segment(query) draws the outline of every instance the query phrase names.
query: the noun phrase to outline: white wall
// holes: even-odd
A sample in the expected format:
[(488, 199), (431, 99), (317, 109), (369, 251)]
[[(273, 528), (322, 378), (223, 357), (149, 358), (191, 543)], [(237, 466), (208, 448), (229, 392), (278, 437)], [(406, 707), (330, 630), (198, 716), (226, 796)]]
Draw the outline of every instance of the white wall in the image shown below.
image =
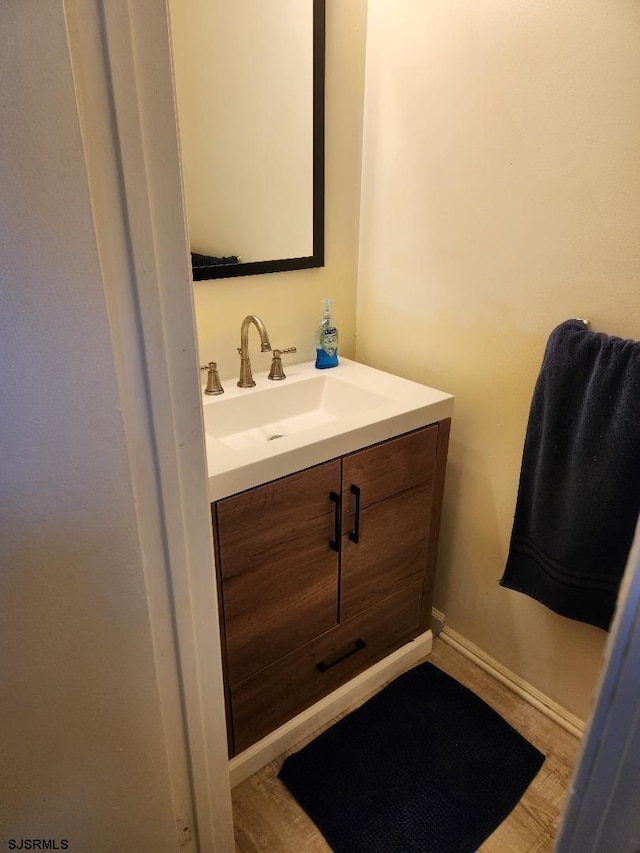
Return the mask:
[(640, 334), (640, 184), (638, 82), (640, 75), (640, 8), (634, 0), (598, 4), (582, 0), (517, 3), (506, 0), (369, 0), (358, 314), (358, 359), (456, 394), (435, 601), (453, 628), (576, 715), (586, 716), (603, 649), (605, 633), (556, 615), (525, 596), (499, 587), (510, 535), (528, 407), (547, 336), (556, 324), (569, 317), (588, 317), (596, 330), (636, 339)]
[(0, 124), (2, 223), (0, 230), (0, 362), (2, 366), (0, 413), (0, 564), (2, 700), (0, 847), (7, 850), (10, 838), (69, 839), (69, 851), (176, 851), (178, 844), (133, 495), (104, 294), (61, 0), (32, 3), (4, 0), (0, 14), (0, 71), (3, 120)]

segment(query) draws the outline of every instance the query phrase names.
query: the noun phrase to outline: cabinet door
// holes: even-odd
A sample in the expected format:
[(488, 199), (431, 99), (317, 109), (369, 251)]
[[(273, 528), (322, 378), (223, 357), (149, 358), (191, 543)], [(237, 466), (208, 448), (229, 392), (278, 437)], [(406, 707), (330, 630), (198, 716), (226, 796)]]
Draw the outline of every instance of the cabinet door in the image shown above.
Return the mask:
[(216, 504), (218, 563), (223, 589), (223, 610), (229, 683), (233, 685), (337, 624), (338, 553), (329, 546), (335, 535), (336, 504), (330, 498), (330, 492), (340, 493), (340, 460), (335, 460), (222, 500)]
[(343, 459), (342, 503), (343, 520), (340, 607), (340, 621), (347, 619), (411, 583), (424, 578), (427, 568), (434, 485), (434, 478), (438, 425), (433, 425), (349, 455)]

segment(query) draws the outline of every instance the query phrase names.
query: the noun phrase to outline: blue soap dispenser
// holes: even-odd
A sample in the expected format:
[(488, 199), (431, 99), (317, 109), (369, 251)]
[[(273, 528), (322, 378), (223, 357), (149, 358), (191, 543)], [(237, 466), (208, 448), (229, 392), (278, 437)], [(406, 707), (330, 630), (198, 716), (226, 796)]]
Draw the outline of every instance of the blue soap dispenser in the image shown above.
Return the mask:
[(333, 321), (331, 313), (331, 304), (334, 301), (328, 298), (324, 300), (324, 310), (322, 319), (317, 328), (316, 333), (316, 356), (315, 367), (318, 369), (325, 369), (334, 367), (338, 365), (338, 331)]

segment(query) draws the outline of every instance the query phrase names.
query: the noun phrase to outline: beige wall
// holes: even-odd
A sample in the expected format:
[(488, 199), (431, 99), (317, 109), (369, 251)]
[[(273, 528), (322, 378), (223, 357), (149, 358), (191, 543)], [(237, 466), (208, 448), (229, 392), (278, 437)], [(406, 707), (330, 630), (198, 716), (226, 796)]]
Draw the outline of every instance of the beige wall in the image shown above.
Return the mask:
[[(336, 322), (340, 333), (340, 352), (348, 357), (355, 353), (355, 338), (358, 211), (360, 187), (360, 163), (366, 9), (366, 0), (327, 0), (326, 116), (326, 248), (324, 268), (194, 283), (200, 362), (217, 361), (223, 378), (237, 376), (239, 365), (237, 350), (242, 319), (249, 313), (256, 313), (264, 320), (274, 347), (297, 346), (296, 360), (307, 360), (314, 357), (314, 330), (322, 315), (322, 298), (333, 297)], [(250, 342), (253, 371), (269, 369), (270, 355), (260, 353), (251, 331)]]
[(547, 336), (556, 323), (573, 316), (590, 318), (594, 329), (636, 339), (640, 334), (640, 104), (640, 8), (635, 0), (593, 4), (587, 0), (517, 3), (506, 0), (434, 0), (369, 0), (358, 316), (358, 359), (455, 393), (456, 399), (435, 604), (446, 613), (449, 625), (569, 710), (583, 717), (587, 713), (605, 639), (603, 631), (556, 616), (528, 597), (498, 587), (507, 552), (529, 401)]

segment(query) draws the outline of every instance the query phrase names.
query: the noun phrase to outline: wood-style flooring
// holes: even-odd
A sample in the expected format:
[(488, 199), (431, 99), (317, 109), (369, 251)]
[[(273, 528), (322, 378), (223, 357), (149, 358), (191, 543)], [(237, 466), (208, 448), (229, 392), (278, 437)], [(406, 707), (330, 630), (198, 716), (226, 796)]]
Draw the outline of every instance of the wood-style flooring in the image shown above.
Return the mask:
[[(480, 853), (550, 853), (559, 824), (564, 799), (571, 777), (579, 745), (577, 739), (441, 640), (435, 639), (430, 661), (471, 689), (497, 711), (515, 728), (547, 756), (541, 770), (513, 812), (479, 849)], [(330, 849), (315, 826), (276, 777), (285, 754), (233, 789), (234, 822), (237, 853), (330, 853)]]

